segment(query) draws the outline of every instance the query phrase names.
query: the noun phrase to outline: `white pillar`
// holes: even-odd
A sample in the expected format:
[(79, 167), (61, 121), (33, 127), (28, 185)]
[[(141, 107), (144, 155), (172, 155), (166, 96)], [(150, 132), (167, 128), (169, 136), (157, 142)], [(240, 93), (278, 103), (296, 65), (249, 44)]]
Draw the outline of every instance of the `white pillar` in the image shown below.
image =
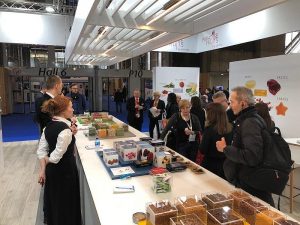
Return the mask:
[(1, 97), (0, 98), (0, 175), (1, 173), (4, 169), (4, 162), (3, 149), (2, 134), (2, 127), (1, 114), (2, 114)]

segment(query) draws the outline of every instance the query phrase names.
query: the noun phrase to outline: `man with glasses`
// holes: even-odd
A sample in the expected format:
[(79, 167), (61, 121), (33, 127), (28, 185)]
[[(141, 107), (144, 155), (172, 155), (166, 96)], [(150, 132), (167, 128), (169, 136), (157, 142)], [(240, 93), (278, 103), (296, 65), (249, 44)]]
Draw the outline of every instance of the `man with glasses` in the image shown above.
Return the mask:
[(71, 84), (70, 88), (71, 92), (66, 95), (71, 98), (73, 106), (74, 112), (74, 114), (79, 115), (77, 114), (82, 114), (87, 110), (86, 107), (86, 101), (85, 96), (79, 93), (78, 85), (76, 84)]
[(236, 117), (233, 112), (229, 105), (228, 100), (226, 97), (225, 93), (223, 91), (219, 91), (215, 93), (212, 98), (214, 103), (219, 103), (223, 105), (225, 110), (226, 110), (227, 115), (228, 119), (229, 122), (233, 124), (236, 119)]

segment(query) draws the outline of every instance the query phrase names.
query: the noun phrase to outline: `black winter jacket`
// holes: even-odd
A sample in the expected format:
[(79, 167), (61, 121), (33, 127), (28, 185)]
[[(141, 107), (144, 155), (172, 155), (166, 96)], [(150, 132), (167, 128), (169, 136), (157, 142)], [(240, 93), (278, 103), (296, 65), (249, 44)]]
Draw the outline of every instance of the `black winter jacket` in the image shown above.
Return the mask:
[(238, 182), (238, 175), (249, 168), (258, 166), (262, 162), (263, 158), (263, 153), (264, 145), (263, 147), (262, 129), (256, 119), (258, 116), (256, 109), (253, 107), (249, 107), (241, 111), (236, 120), (236, 123), (234, 131), (232, 144), (227, 143), (227, 147), (224, 149), (224, 153), (227, 159), (224, 164), (224, 170), (226, 177), (230, 182), (234, 183)]

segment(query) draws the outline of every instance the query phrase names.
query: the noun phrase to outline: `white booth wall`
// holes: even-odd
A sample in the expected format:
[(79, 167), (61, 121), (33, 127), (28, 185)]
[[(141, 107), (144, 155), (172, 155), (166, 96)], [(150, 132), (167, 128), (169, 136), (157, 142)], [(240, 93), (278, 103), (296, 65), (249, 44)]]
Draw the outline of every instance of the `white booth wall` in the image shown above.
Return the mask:
[[(246, 86), (251, 87), (254, 92), (256, 99), (260, 99), (264, 102), (268, 103), (271, 108), (270, 114), (275, 123), (275, 125), (279, 127), (282, 133), (285, 138), (300, 138), (300, 130), (299, 115), (300, 107), (299, 103), (300, 89), (300, 78), (299, 74), (300, 68), (300, 54), (292, 54), (288, 55), (285, 55), (270, 57), (248, 60), (233, 62), (230, 63), (229, 72), (229, 81), (230, 89), (237, 86)], [(300, 165), (300, 147), (294, 146), (290, 146), (293, 160), (294, 160), (297, 166)], [(281, 88), (270, 92), (267, 82), (271, 80), (277, 81)], [(300, 188), (300, 170), (296, 168), (294, 178), (294, 187)], [(294, 200), (300, 203), (300, 196)], [(287, 189), (284, 193), (288, 195)]]

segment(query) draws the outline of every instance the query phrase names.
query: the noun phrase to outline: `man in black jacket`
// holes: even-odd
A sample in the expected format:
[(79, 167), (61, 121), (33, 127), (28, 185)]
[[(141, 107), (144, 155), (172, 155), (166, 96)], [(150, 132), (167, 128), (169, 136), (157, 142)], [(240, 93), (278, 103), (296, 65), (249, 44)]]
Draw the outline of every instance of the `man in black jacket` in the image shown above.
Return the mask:
[(50, 99), (55, 97), (60, 94), (61, 94), (62, 88), (62, 81), (60, 77), (56, 76), (51, 76), (47, 79), (46, 86), (46, 90), (47, 90), (43, 96), (37, 99), (35, 103), (36, 117), (38, 123), (40, 127), (40, 133), (42, 133), (47, 124), (51, 121), (51, 118), (49, 114), (41, 111), (41, 106), (42, 108), (43, 103)]
[(165, 109), (165, 105), (164, 101), (160, 100), (160, 92), (157, 91), (153, 93), (153, 100), (151, 100), (150, 107), (150, 109), (148, 113), (149, 121), (150, 119), (149, 125), (149, 129), (150, 137), (153, 138), (153, 131), (156, 125), (157, 133), (157, 138), (160, 139), (160, 137), (159, 120), (162, 120), (162, 114), (164, 113)]
[(254, 168), (259, 167), (263, 162), (264, 144), (262, 134), (262, 129), (263, 129), (257, 121), (258, 114), (254, 106), (255, 102), (252, 91), (245, 87), (237, 87), (232, 90), (230, 97), (231, 107), (234, 113), (237, 117), (235, 127), (232, 144), (228, 146), (224, 138), (216, 142), (217, 151), (224, 152), (227, 159), (224, 164), (224, 172), (226, 177), (230, 182), (243, 189), (249, 193), (265, 201), (274, 207), (274, 202), (270, 193), (262, 190), (258, 190), (253, 183), (248, 181), (255, 176)]
[(127, 108), (128, 114), (127, 118), (129, 125), (140, 131), (141, 131), (142, 127), (143, 119), (143, 112), (145, 109), (145, 103), (144, 99), (140, 97), (140, 92), (139, 90), (135, 90), (133, 94), (133, 97), (129, 98), (127, 102)]

